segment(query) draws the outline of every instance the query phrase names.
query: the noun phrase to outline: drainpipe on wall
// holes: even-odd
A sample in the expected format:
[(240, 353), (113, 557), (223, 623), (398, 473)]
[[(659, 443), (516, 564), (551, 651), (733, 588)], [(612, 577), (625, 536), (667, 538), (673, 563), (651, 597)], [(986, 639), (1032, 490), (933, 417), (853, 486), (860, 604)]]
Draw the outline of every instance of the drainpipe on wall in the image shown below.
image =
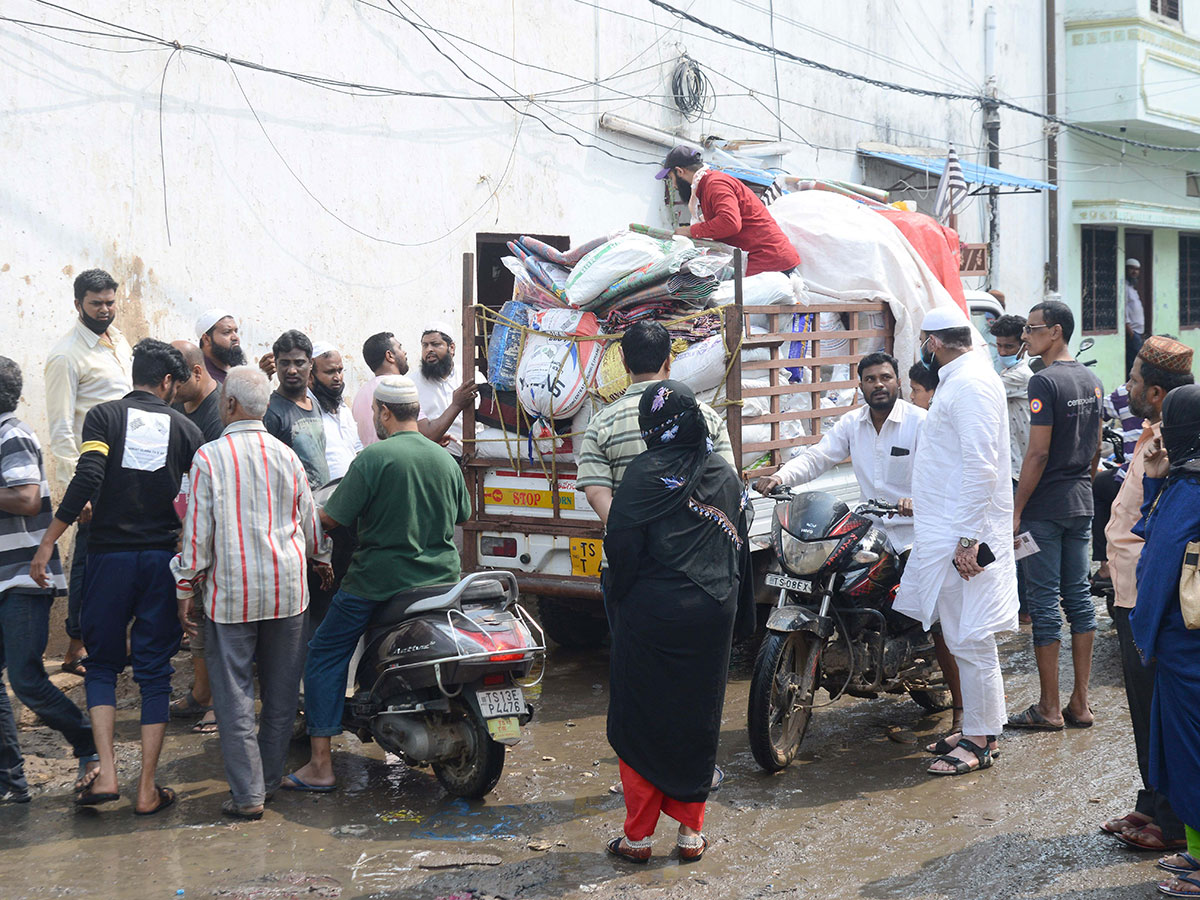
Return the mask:
[[(988, 6), (985, 12), (985, 44), (984, 51), (985, 73), (985, 100), (983, 104), (984, 116), (984, 127), (988, 152), (988, 167), (999, 169), (999, 139), (1000, 125), (999, 108), (995, 100), (997, 93), (997, 81), (995, 71), (996, 11), (995, 6)], [(999, 186), (992, 185), (988, 193), (988, 213), (989, 221), (988, 238), (989, 250), (988, 254), (989, 262), (988, 287), (993, 286), (992, 280), (999, 240), (998, 211)]]
[[(1057, 116), (1057, 59), (1056, 4), (1055, 0), (1046, 0), (1045, 23), (1045, 41), (1046, 113)], [(1059, 223), (1058, 190), (1045, 191), (1047, 198), (1047, 260), (1045, 266), (1045, 289), (1047, 293), (1057, 292), (1059, 288)], [(1057, 156), (1057, 126), (1047, 122), (1046, 133), (1046, 156), (1047, 160), (1046, 179), (1050, 184), (1057, 186), (1058, 161)]]

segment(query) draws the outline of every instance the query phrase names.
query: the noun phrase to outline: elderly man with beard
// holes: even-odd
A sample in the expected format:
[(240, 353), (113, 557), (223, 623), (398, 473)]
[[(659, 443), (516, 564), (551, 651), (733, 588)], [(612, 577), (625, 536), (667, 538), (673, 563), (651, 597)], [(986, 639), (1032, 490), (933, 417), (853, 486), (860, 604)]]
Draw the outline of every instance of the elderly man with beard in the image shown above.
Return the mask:
[(219, 385), (224, 383), (227, 374), (230, 369), (246, 363), (245, 354), (240, 345), (238, 323), (233, 314), (221, 308), (211, 308), (201, 314), (196, 323), (197, 342), (204, 357), (205, 367), (210, 377)]
[(455, 343), (450, 336), (450, 326), (434, 322), (422, 331), (420, 371), (412, 375), (420, 399), (421, 415), (418, 425), (420, 432), (428, 438), (445, 446), (453, 456), (460, 459), (463, 453), (461, 413), (479, 395), (474, 379), (466, 379), (457, 387), (453, 386)]
[[(53, 469), (55, 487), (63, 491), (72, 479), (80, 455), (81, 435), (86, 414), (96, 405), (121, 398), (131, 390), (131, 347), (114, 324), (117, 308), (117, 283), (108, 272), (98, 269), (89, 269), (79, 274), (74, 281), (74, 300), (78, 318), (71, 329), (51, 350), (45, 365), (46, 408), (50, 433), (49, 450), (55, 462)], [(69, 642), (61, 670), (80, 676), (84, 675), (85, 648), (81, 639), (80, 618), (91, 507), (89, 502), (79, 515), (69, 575), (69, 590), (66, 626)]]

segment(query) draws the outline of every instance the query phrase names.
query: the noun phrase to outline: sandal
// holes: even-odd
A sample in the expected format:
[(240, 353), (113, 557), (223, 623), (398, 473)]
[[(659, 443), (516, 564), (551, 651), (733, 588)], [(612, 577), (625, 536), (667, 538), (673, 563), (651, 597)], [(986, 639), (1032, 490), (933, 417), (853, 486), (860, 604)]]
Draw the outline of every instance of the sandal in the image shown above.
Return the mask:
[(204, 735), (214, 735), (219, 733), (219, 725), (215, 719), (208, 721), (203, 718), (192, 726), (190, 730), (193, 734)]
[(237, 806), (231, 797), (222, 803), (221, 810), (222, 814), (229, 817), (251, 821), (257, 821), (262, 819), (264, 812), (263, 806), (255, 807), (241, 807)]
[[(1191, 874), (1200, 871), (1200, 861), (1186, 852), (1178, 852), (1172, 855), (1160, 858), (1156, 863), (1158, 868), (1177, 874)], [(1172, 858), (1182, 860), (1183, 865), (1171, 862)]]
[(77, 658), (60, 664), (60, 671), (83, 678), (86, 673), (87, 658)]
[(1138, 812), (1134, 811), (1119, 818), (1109, 820), (1099, 826), (1101, 831), (1108, 834), (1117, 835), (1127, 829), (1137, 829), (1153, 823), (1153, 819)]
[[(75, 793), (80, 793), (90, 786), (91, 784), (99, 774), (99, 758), (97, 754), (93, 754), (89, 756), (79, 758), (78, 762), (77, 777), (73, 787)], [(96, 768), (89, 768), (90, 763), (97, 763)]]
[(1127, 846), (1137, 850), (1160, 852), (1187, 848), (1187, 841), (1183, 839), (1168, 841), (1164, 839), (1161, 827), (1153, 823), (1115, 835), (1117, 839)]
[(677, 846), (680, 863), (690, 863), (698, 861), (703, 857), (709, 846), (709, 840), (702, 834), (686, 837), (682, 835), (677, 835)]
[(173, 789), (160, 786), (156, 784), (155, 787), (157, 793), (158, 801), (157, 805), (152, 809), (144, 811), (137, 810), (135, 805), (134, 814), (137, 816), (148, 816), (156, 814), (173, 805), (176, 799), (176, 793)]
[[(961, 731), (953, 731), (937, 741), (936, 743), (925, 747), (925, 752), (935, 755), (943, 755), (950, 754), (955, 748), (956, 745), (949, 744), (948, 739), (956, 735), (961, 735)], [(998, 759), (1000, 755), (1000, 749), (998, 748), (990, 748), (993, 760)]]
[(116, 801), (120, 799), (120, 794), (116, 792), (97, 793), (92, 790), (92, 786), (97, 779), (93, 778), (84, 789), (77, 794), (74, 802), (76, 806), (93, 806)]
[[(1180, 874), (1170, 881), (1158, 883), (1157, 887), (1159, 892), (1168, 896), (1179, 897), (1200, 897), (1200, 880), (1184, 874)], [(1191, 885), (1195, 890), (1185, 890), (1178, 887), (1180, 883)]]
[[(1083, 729), (1092, 727), (1095, 722), (1094, 718), (1089, 721), (1084, 721), (1079, 718), (1070, 712), (1069, 708), (1064, 707), (1062, 711), (1065, 725), (1070, 727)], [(1088, 713), (1092, 715), (1092, 711), (1089, 705)]]
[(211, 704), (206, 706), (198, 702), (191, 691), (189, 690), (185, 697), (172, 701), (169, 705), (169, 714), (171, 718), (194, 718), (198, 716), (202, 716), (213, 709)]
[(1031, 705), (1021, 713), (1010, 715), (1007, 723), (1009, 727), (1036, 730), (1061, 731), (1065, 728), (1064, 724), (1056, 724), (1048, 720), (1037, 710), (1036, 705)]
[(942, 762), (953, 767), (953, 771), (944, 771), (936, 769), (931, 766), (926, 770), (928, 774), (939, 776), (955, 776), (967, 774), (989, 768), (993, 763), (993, 758), (990, 750), (985, 746), (981, 748), (965, 737), (960, 739), (955, 749), (961, 748), (973, 753), (978, 763), (973, 765), (967, 760), (963, 760), (948, 754), (938, 756), (934, 762)]
[(637, 842), (630, 842), (627, 838), (617, 837), (606, 843), (606, 850), (610, 854), (637, 864), (647, 864), (651, 855), (651, 843), (648, 838)]

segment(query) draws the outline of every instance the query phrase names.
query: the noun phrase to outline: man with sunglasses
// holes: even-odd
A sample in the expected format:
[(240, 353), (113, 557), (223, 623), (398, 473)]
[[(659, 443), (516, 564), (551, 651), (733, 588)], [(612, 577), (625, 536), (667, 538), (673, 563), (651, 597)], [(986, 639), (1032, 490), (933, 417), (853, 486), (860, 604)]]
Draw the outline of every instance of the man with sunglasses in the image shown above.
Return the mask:
[[(1061, 731), (1065, 724), (1086, 729), (1095, 721), (1087, 699), (1096, 622), (1089, 586), (1089, 538), (1094, 505), (1092, 487), (1100, 453), (1102, 387), (1098, 378), (1070, 355), (1068, 344), (1074, 329), (1074, 316), (1067, 305), (1053, 300), (1033, 306), (1022, 336), (1029, 354), (1041, 357), (1046, 366), (1029, 380), (1030, 422), (1029, 444), (1022, 464), (1014, 508), (1014, 535), (1028, 530), (1039, 550), (1022, 561), (1040, 686), (1039, 701), (1009, 718), (1009, 727)], [(1060, 705), (1058, 664), (1063, 612), (1070, 623), (1074, 686), (1066, 707)]]

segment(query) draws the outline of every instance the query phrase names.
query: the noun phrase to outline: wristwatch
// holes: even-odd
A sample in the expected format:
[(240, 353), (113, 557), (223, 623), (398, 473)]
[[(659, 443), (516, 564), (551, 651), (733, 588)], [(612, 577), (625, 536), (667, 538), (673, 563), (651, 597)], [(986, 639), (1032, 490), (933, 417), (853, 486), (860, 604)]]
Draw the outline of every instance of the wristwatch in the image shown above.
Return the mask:
[(964, 549), (969, 549), (977, 544), (978, 540), (964, 537), (960, 537), (958, 543), (960, 548)]

